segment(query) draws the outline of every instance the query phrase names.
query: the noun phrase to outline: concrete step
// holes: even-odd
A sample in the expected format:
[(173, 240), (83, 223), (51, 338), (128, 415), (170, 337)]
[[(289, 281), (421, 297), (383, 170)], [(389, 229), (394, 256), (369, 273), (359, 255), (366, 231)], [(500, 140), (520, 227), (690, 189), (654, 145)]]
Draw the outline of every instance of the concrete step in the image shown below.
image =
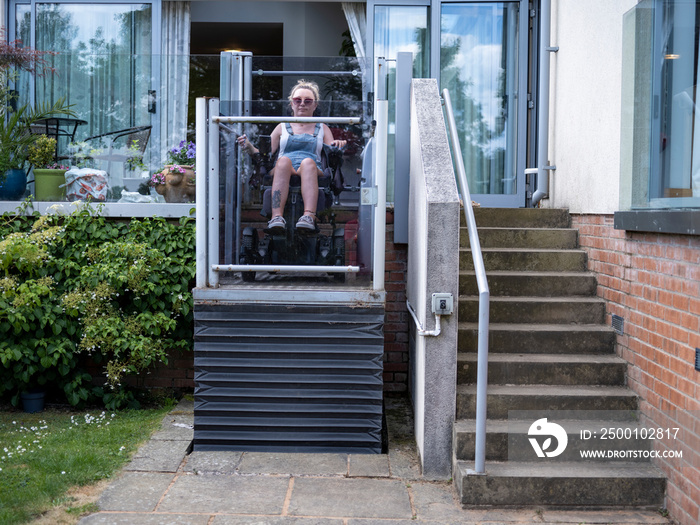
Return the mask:
[[(490, 419), (507, 419), (510, 411), (522, 411), (526, 410), (537, 411), (539, 417), (561, 418), (562, 411), (602, 410), (618, 411), (636, 410), (638, 406), (638, 398), (629, 388), (616, 386), (572, 386), (550, 385), (488, 385), (487, 414)], [(476, 410), (476, 384), (457, 385), (456, 419), (474, 419)]]
[[(497, 353), (536, 354), (609, 354), (614, 352), (615, 334), (611, 327), (602, 324), (582, 325), (556, 324), (529, 324), (489, 323), (489, 352), (491, 356)], [(459, 322), (458, 347), (461, 352), (473, 352), (477, 351), (478, 335), (478, 323)]]
[(473, 464), (458, 461), (455, 470), (455, 481), (462, 505), (470, 506), (532, 506), (607, 507), (612, 506), (658, 508), (663, 506), (666, 482), (661, 472), (649, 463), (617, 463), (609, 464), (548, 462), (546, 458), (535, 462), (487, 462), (485, 475), (469, 475), (469, 469), (473, 469)]
[[(597, 385), (620, 386), (625, 384), (627, 362), (614, 355), (580, 355), (516, 354), (493, 353), (488, 356), (488, 384), (538, 385)], [(477, 353), (458, 353), (457, 384), (467, 384), (476, 382), (477, 374)]]
[[(572, 225), (568, 209), (552, 208), (498, 208), (474, 207), (474, 214), (476, 222), (478, 228), (487, 227), (507, 227), (530, 228), (568, 228)], [(466, 226), (463, 212), (461, 215), (462, 226)]]
[[(554, 228), (498, 228), (478, 227), (478, 237), (482, 248), (528, 248), (551, 249), (578, 249), (578, 231), (574, 229)], [(465, 226), (460, 232), (460, 248), (470, 248), (468, 230)]]
[[(649, 462), (648, 458), (634, 451), (648, 451), (652, 449), (653, 440), (648, 439), (648, 428), (643, 427), (638, 421), (624, 421), (605, 419), (592, 420), (550, 419), (565, 429), (568, 440), (566, 448), (562, 454), (550, 460), (570, 462)], [(528, 431), (536, 420), (534, 417), (528, 421), (502, 420), (486, 420), (486, 460), (491, 461), (535, 461), (539, 460), (529, 441)], [(476, 421), (472, 419), (454, 421), (453, 440), (456, 460), (474, 461), (476, 437)], [(593, 459), (589, 456), (583, 459), (582, 452), (603, 451), (603, 456)], [(620, 439), (600, 439), (610, 435), (611, 430), (622, 436), (630, 436)], [(602, 418), (607, 415), (601, 412)], [(538, 439), (541, 447), (542, 442)]]
[[(554, 271), (538, 272), (493, 271), (487, 273), (487, 278), (490, 296), (542, 296), (546, 297), (561, 296), (590, 296), (596, 294), (597, 282), (594, 274), (586, 272), (558, 272)], [(460, 295), (479, 295), (475, 273), (471, 271), (460, 272)]]
[[(595, 297), (556, 297), (552, 298), (532, 297), (491, 297), (490, 302), (490, 309), (489, 320), (494, 323), (512, 323), (523, 324), (528, 323), (557, 324), (590, 324), (603, 323), (605, 319), (605, 304), (602, 299)], [(464, 322), (478, 322), (478, 297), (472, 296), (459, 296), (459, 319)]]
[[(486, 248), (481, 250), (487, 273), (497, 271), (562, 271), (567, 272), (578, 271), (583, 272), (587, 270), (587, 254), (582, 250), (550, 249), (502, 248)], [(467, 249), (460, 249), (460, 271), (473, 271), (474, 268), (471, 251)]]

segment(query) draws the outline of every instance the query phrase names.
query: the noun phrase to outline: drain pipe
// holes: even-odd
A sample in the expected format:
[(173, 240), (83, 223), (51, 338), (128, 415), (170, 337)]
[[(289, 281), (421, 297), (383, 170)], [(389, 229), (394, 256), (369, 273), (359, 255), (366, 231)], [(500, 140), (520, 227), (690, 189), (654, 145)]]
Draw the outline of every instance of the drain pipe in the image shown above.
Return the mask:
[(539, 62), (540, 69), (538, 82), (539, 86), (538, 108), (537, 157), (537, 169), (525, 169), (525, 173), (537, 173), (536, 191), (532, 195), (531, 204), (533, 208), (544, 198), (548, 197), (549, 191), (549, 171), (557, 168), (548, 164), (549, 146), (548, 142), (549, 128), (549, 96), (550, 74), (550, 53), (558, 51), (558, 47), (550, 47), (551, 31), (551, 0), (541, 0), (540, 15), (540, 39)]

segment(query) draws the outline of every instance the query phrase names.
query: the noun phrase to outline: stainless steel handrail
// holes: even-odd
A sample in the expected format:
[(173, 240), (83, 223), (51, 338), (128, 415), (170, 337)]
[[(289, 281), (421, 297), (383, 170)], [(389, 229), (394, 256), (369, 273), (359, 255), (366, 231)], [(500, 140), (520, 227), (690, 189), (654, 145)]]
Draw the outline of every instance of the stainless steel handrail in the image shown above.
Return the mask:
[(477, 376), (476, 423), (475, 457), (475, 474), (485, 474), (486, 401), (488, 377), (487, 373), (488, 361), (489, 309), (490, 295), (476, 223), (457, 132), (449, 91), (444, 88), (443, 95), (448, 127), (457, 174), (457, 179), (463, 204), (464, 213), (468, 228), (470, 244), (479, 293)]

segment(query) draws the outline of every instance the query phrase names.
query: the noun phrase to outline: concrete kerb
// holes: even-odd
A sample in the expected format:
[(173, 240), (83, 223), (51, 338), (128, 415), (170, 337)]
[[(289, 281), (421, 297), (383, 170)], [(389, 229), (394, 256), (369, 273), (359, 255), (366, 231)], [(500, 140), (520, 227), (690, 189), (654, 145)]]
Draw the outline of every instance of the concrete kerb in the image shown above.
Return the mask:
[(164, 418), (161, 427), (101, 495), (98, 501), (100, 511), (83, 518), (79, 525), (111, 524), (148, 525), (160, 524), (177, 525), (266, 525), (405, 525), (419, 523), (447, 525), (536, 523), (639, 524), (668, 524), (667, 520), (657, 513), (638, 511), (561, 511), (530, 509), (461, 509), (452, 483), (429, 481), (421, 478), (415, 443), (411, 435), (410, 405), (407, 400), (387, 399), (387, 421), (389, 436), (389, 453), (385, 455), (295, 454), (248, 452), (191, 452), (193, 409), (191, 402), (181, 403)]

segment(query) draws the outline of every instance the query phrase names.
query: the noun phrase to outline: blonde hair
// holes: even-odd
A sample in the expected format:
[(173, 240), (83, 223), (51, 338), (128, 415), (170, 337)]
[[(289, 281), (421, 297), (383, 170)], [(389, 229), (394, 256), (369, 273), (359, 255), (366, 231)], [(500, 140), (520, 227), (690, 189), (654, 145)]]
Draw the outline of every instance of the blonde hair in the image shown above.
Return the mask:
[(291, 104), (295, 91), (302, 89), (307, 89), (313, 92), (314, 96), (315, 102), (318, 102), (320, 97), (318, 84), (312, 81), (307, 81), (301, 78), (296, 84), (290, 91), (289, 100), (290, 104)]

